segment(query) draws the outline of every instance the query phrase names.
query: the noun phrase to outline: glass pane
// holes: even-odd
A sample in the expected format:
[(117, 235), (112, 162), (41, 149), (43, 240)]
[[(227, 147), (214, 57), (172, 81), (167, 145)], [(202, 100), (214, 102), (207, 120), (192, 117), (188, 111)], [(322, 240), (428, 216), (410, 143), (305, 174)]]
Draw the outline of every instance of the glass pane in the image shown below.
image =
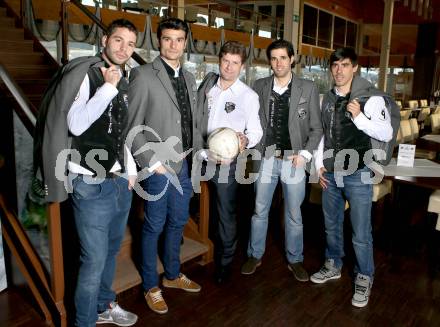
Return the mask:
[(355, 48), (356, 46), (357, 25), (357, 24), (347, 21), (347, 27), (346, 42), (346, 46)]
[(304, 5), (304, 10), (303, 29), (303, 33), (302, 42), (308, 44), (316, 45), (316, 36), (317, 26), (318, 10), (315, 8), (308, 6), (309, 5)]
[(340, 47), (344, 47), (345, 43), (345, 39), (346, 21), (343, 19), (335, 16), (334, 19), (334, 28), (333, 45), (333, 49), (339, 48)]
[(331, 48), (331, 42), (332, 20), (332, 15), (328, 13), (323, 11), (319, 11), (319, 21), (318, 28), (319, 26), (318, 35), (318, 46), (326, 48)]

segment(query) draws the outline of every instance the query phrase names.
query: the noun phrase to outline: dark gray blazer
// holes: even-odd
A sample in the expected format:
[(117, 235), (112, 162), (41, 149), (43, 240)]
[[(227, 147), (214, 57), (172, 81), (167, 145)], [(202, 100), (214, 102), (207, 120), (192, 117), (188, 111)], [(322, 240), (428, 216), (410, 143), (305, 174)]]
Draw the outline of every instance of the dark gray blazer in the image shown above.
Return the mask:
[[(159, 56), (152, 63), (137, 67), (131, 71), (130, 75), (129, 94), (129, 112), (128, 123), (129, 129), (139, 125), (146, 125), (155, 132), (148, 132), (138, 133), (131, 148), (133, 154), (148, 142), (149, 145), (147, 150), (134, 156), (137, 163), (141, 168), (150, 167), (159, 161), (163, 164), (167, 163), (178, 173), (181, 167), (181, 160), (163, 162), (155, 146), (160, 146), (159, 149), (164, 149), (164, 142), (168, 141), (173, 147), (173, 154), (179, 154), (183, 152), (181, 126), (181, 116), (174, 90), (165, 67)], [(193, 118), (193, 152), (189, 155), (193, 155), (202, 145), (201, 137), (195, 125), (195, 117), (197, 89), (194, 76), (190, 73), (182, 68), (188, 92)], [(172, 155), (168, 150), (164, 157)]]
[[(291, 95), (288, 127), (289, 125), (289, 132), (292, 149), (296, 152), (300, 150), (306, 150), (312, 154), (317, 148), (323, 133), (318, 91), (314, 82), (296, 77), (293, 73), (291, 87)], [(266, 143), (266, 134), (269, 117), (269, 105), (274, 76), (271, 76), (255, 81), (253, 88), (259, 97), (260, 105), (259, 115), (264, 134), (260, 142), (256, 147), (264, 156), (264, 151), (268, 145)]]

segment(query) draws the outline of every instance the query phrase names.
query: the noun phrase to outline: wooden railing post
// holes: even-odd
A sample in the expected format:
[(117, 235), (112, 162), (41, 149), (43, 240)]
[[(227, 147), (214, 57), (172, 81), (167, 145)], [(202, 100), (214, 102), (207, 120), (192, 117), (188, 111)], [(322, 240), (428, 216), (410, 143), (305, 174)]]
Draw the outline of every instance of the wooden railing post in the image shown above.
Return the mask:
[(68, 51), (68, 14), (67, 7), (70, 0), (62, 0), (61, 13), (62, 45), (62, 55), (61, 62), (62, 64), (66, 64), (69, 60)]
[(59, 203), (50, 203), (47, 208), (48, 220), (48, 228), (49, 248), (51, 259), (51, 289), (54, 300), (60, 314), (61, 326), (66, 326), (66, 314), (64, 304), (64, 289), (65, 291), (64, 276), (63, 249), (62, 244), (62, 233), (61, 222), (60, 207)]

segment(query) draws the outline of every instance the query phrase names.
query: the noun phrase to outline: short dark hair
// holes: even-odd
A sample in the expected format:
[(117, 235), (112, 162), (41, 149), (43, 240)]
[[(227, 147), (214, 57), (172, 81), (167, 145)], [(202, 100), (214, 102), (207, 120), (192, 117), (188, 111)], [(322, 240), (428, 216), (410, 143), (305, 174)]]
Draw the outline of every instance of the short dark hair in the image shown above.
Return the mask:
[(157, 30), (157, 36), (158, 40), (160, 40), (162, 33), (163, 29), (183, 30), (185, 33), (185, 39), (186, 39), (189, 32), (189, 28), (187, 24), (182, 20), (178, 18), (168, 18), (159, 22)]
[(334, 62), (345, 59), (350, 59), (351, 62), (353, 66), (356, 66), (358, 62), (358, 57), (354, 49), (350, 47), (345, 47), (341, 48), (337, 48), (330, 56), (330, 67)]
[(246, 48), (245, 47), (242, 43), (235, 41), (227, 41), (227, 42), (223, 44), (220, 50), (219, 55), (219, 57), (220, 61), (222, 57), (227, 54), (236, 54), (240, 55), (242, 64), (246, 62), (247, 58)]
[(126, 19), (118, 19), (113, 21), (108, 25), (106, 34), (107, 36), (111, 36), (117, 28), (126, 28), (130, 31), (136, 34), (136, 37), (138, 32), (136, 27), (133, 23)]
[[(291, 42), (281, 39), (280, 39), (271, 43), (268, 47), (266, 51), (266, 52), (267, 57), (270, 63), (271, 59), (271, 51), (277, 49), (286, 49), (287, 53), (290, 59), (291, 57), (295, 55), (294, 50), (293, 44)], [(291, 67), (295, 67), (295, 62), (293, 62), (291, 66)]]

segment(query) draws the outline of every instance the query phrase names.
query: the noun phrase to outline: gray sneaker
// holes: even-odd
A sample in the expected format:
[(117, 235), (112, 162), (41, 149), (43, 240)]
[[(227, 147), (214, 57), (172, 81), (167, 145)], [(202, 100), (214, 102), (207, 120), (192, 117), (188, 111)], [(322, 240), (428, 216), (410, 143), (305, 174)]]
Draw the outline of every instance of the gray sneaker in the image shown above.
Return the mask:
[(310, 278), (310, 280), (314, 283), (316, 283), (321, 284), (333, 279), (339, 279), (341, 276), (341, 269), (336, 267), (333, 259), (327, 259), (325, 263), (317, 273), (313, 274)]
[(132, 326), (137, 322), (138, 316), (130, 312), (124, 310), (115, 302), (111, 302), (108, 309), (102, 313), (98, 314), (98, 320), (95, 324), (105, 324), (109, 323), (114, 324), (118, 326)]
[(358, 273), (356, 277), (355, 284), (355, 290), (354, 294), (352, 298), (352, 305), (359, 308), (364, 307), (368, 304), (369, 297), (371, 290), (371, 280), (369, 276), (360, 274)]
[(248, 259), (243, 265), (241, 269), (241, 274), (250, 275), (254, 273), (255, 273), (257, 266), (258, 268), (261, 264), (261, 259), (257, 259), (251, 256)]

